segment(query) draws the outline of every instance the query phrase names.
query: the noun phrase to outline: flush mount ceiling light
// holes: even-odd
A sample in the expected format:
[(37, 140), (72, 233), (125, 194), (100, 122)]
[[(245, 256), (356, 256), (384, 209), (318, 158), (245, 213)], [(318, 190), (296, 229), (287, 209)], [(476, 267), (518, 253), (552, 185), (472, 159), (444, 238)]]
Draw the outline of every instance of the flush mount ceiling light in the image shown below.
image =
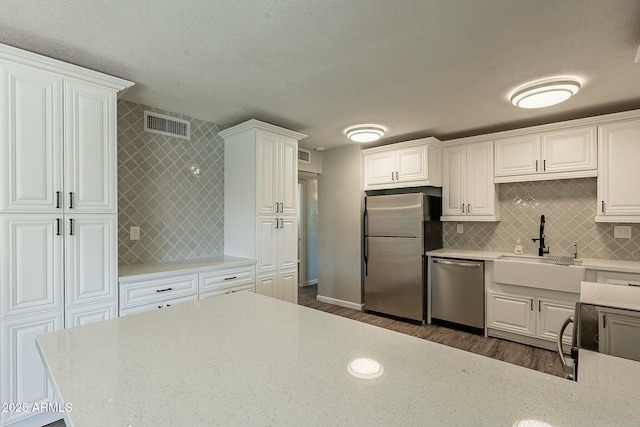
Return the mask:
[(344, 131), (349, 139), (355, 142), (363, 143), (376, 141), (380, 139), (385, 133), (386, 129), (381, 126), (373, 124), (363, 124), (349, 127)]
[(517, 107), (530, 109), (547, 107), (561, 103), (577, 93), (580, 88), (580, 84), (577, 80), (570, 78), (554, 78), (530, 83), (517, 89), (511, 96), (511, 102)]

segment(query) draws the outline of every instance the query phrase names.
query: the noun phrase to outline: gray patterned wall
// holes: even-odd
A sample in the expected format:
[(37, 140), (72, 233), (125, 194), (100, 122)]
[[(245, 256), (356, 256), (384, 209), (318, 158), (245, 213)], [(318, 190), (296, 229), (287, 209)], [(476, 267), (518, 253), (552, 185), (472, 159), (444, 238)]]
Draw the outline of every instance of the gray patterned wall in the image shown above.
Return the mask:
[(550, 255), (572, 255), (574, 251), (573, 244), (578, 242), (578, 255), (582, 258), (593, 258), (631, 260), (640, 260), (640, 224), (632, 224), (632, 239), (614, 239), (614, 224), (594, 222), (597, 207), (596, 190), (596, 178), (498, 184), (500, 217), (501, 221), (496, 223), (464, 222), (464, 234), (457, 234), (455, 222), (444, 222), (444, 248), (483, 250), (506, 252), (512, 252), (517, 238), (521, 238), (524, 253), (537, 255), (537, 244), (530, 239), (538, 236), (540, 215), (544, 214), (546, 218), (546, 242), (550, 249)]
[[(224, 251), (223, 244), (224, 151), (223, 140), (216, 134), (221, 129), (215, 124), (121, 100), (118, 104), (118, 218), (119, 264), (130, 264), (192, 259), (222, 255)], [(187, 140), (143, 131), (144, 109), (190, 121), (191, 125), (191, 139)], [(141, 240), (129, 241), (129, 226), (141, 226)], [(201, 175), (197, 178), (190, 169), (195, 165), (201, 169)]]

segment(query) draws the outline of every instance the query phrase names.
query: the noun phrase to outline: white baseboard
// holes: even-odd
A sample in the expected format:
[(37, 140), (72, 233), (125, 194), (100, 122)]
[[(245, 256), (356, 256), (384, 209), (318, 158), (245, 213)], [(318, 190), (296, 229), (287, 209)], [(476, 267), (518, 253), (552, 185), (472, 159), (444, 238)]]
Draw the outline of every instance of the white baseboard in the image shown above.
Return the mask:
[(360, 304), (342, 300), (323, 296), (317, 294), (317, 301), (330, 304), (339, 306), (356, 310), (361, 311), (363, 310), (364, 304)]
[(312, 279), (314, 280), (309, 280), (305, 282), (303, 286), (308, 286), (317, 285), (318, 283), (318, 279)]

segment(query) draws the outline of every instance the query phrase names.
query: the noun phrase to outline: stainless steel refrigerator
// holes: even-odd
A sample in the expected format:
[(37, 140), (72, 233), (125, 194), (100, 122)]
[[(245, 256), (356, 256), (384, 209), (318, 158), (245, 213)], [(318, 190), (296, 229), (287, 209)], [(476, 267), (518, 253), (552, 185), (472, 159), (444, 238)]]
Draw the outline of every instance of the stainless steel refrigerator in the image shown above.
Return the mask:
[(426, 320), (426, 273), (425, 251), (442, 248), (442, 226), (440, 219), (442, 208), (440, 197), (426, 195), (422, 193), (369, 196), (365, 198), (364, 229), (364, 309), (421, 322)]

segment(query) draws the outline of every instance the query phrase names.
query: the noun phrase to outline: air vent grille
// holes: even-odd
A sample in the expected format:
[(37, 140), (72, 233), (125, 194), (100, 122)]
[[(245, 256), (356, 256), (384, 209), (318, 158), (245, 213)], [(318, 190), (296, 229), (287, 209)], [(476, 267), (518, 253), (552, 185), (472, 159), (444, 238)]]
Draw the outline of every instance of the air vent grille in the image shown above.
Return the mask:
[(298, 160), (304, 163), (310, 163), (310, 151), (302, 149), (298, 149)]
[(148, 111), (144, 111), (144, 130), (149, 132), (172, 136), (184, 139), (190, 139), (190, 122), (172, 117), (162, 115)]

